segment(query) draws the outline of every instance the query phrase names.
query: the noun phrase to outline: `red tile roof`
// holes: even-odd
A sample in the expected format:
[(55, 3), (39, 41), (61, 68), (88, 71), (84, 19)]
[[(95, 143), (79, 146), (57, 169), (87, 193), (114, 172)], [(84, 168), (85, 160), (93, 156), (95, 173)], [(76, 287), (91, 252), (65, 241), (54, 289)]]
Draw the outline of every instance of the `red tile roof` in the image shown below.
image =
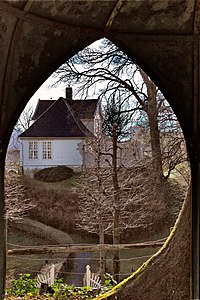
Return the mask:
[(39, 117), (26, 131), (22, 133), (19, 137), (78, 137), (83, 137), (91, 135), (91, 133), (84, 125), (79, 119), (74, 111), (67, 102), (64, 98), (60, 98), (56, 101), (50, 100), (46, 102), (51, 102), (51, 105), (43, 112), (40, 110), (41, 113)]

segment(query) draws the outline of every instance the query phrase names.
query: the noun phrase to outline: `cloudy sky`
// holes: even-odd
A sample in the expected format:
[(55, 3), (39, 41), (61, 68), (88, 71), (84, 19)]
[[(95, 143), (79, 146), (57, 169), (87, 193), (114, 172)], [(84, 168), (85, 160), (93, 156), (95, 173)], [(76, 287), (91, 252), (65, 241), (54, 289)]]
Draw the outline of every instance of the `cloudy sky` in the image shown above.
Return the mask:
[(65, 97), (65, 86), (64, 84), (60, 84), (59, 86), (50, 88), (49, 86), (52, 81), (51, 77), (45, 81), (42, 85), (31, 98), (28, 104), (34, 107), (36, 106), (38, 99), (44, 100), (48, 100), (52, 98), (52, 99), (56, 100), (60, 97)]

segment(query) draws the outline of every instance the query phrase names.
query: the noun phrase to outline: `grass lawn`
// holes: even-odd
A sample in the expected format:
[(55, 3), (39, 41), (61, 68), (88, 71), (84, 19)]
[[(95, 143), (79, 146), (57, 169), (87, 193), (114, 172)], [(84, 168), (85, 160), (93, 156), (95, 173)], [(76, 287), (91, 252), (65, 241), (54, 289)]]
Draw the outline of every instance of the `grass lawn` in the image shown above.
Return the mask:
[[(59, 231), (39, 223), (32, 220), (33, 226), (27, 226), (27, 224), (21, 223), (21, 230), (20, 228), (20, 224), (12, 224), (9, 230), (8, 235), (8, 249), (19, 248), (25, 246), (50, 245), (54, 245), (60, 243), (68, 242), (72, 243), (72, 239), (68, 237), (66, 233), (60, 232), (59, 236)], [(11, 279), (17, 275), (21, 273), (28, 273), (35, 277), (39, 273), (41, 269), (45, 264), (46, 260), (50, 263), (54, 263), (61, 262), (65, 261), (68, 257), (70, 253), (62, 254), (50, 254), (28, 255), (15, 255), (7, 257), (7, 286), (11, 285)], [(50, 235), (52, 230), (52, 236)]]

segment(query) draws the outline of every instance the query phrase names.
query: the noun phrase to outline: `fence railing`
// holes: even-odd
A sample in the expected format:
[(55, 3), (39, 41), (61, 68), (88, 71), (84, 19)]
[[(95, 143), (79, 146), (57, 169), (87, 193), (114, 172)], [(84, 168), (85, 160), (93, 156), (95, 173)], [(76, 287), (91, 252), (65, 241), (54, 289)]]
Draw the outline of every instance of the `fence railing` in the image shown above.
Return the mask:
[(149, 248), (147, 247), (155, 248), (160, 247), (165, 243), (162, 241), (154, 241), (156, 242), (151, 242), (132, 244), (115, 244), (83, 245), (54, 245), (44, 246), (26, 247), (13, 249), (9, 249), (7, 252), (8, 255), (21, 255), (40, 254), (47, 254), (60, 253), (64, 253), (91, 252), (98, 252), (103, 249), (105, 251), (123, 250)]
[[(8, 257), (13, 257), (14, 258), (23, 256), (23, 259), (28, 259), (29, 255), (34, 254), (51, 254), (60, 253), (62, 257), (63, 253), (66, 253), (97, 252), (97, 253), (103, 250), (106, 253), (110, 251), (116, 250), (127, 250), (136, 249), (155, 248), (160, 247), (164, 244), (164, 240), (152, 241), (143, 243), (133, 244), (110, 244), (90, 245), (86, 244), (78, 245), (57, 245), (35, 246), (31, 247), (9, 244), (7, 245), (13, 248), (7, 251)], [(51, 286), (58, 274), (63, 264), (63, 256), (61, 262), (55, 262), (55, 257), (52, 261), (52, 264), (44, 265), (43, 269), (36, 272), (37, 274), (36, 278), (39, 287), (42, 283)], [(100, 269), (100, 275), (91, 272), (90, 267), (86, 261), (86, 273), (77, 273), (61, 271), (61, 273), (68, 276), (67, 274), (77, 274), (77, 276), (82, 276), (84, 282), (83, 284), (91, 287), (100, 288), (103, 281), (103, 274)], [(119, 261), (123, 261), (144, 258), (140, 256), (141, 257), (121, 258), (120, 257)], [(105, 263), (109, 260), (113, 262), (113, 259), (110, 259), (104, 256), (103, 261), (105, 271)], [(98, 259), (93, 257), (90, 261), (93, 259), (100, 261), (101, 266), (101, 255)], [(132, 273), (126, 274), (118, 274), (123, 277), (128, 276)], [(75, 258), (66, 258), (69, 259), (77, 259)], [(129, 271), (133, 271), (132, 267)], [(79, 259), (85, 259), (83, 258), (76, 258)], [(30, 259), (36, 259), (30, 257)], [(145, 259), (148, 256), (144, 256)], [(131, 262), (130, 265), (131, 268)]]

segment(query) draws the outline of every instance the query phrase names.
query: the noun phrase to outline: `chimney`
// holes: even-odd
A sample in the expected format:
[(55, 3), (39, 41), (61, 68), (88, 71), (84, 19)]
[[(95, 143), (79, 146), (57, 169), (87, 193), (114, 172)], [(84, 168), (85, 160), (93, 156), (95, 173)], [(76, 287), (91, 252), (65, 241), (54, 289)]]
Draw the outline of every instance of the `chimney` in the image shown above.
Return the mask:
[(66, 99), (70, 105), (71, 103), (72, 105), (72, 87), (67, 87), (66, 90)]

